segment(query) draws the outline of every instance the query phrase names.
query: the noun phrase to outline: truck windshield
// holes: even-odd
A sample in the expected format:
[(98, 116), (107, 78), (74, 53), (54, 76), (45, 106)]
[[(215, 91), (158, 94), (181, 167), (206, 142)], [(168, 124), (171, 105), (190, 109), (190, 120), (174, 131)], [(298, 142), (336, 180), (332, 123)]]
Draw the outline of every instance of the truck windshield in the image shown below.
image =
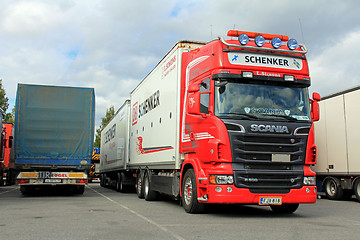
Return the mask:
[(226, 118), (257, 119), (264, 119), (262, 118), (278, 120), (281, 119), (285, 121), (309, 121), (310, 117), (308, 93), (308, 89), (306, 87), (302, 88), (285, 86), (253, 84), (221, 81), (222, 82), (216, 82), (215, 93), (215, 115), (219, 117)]

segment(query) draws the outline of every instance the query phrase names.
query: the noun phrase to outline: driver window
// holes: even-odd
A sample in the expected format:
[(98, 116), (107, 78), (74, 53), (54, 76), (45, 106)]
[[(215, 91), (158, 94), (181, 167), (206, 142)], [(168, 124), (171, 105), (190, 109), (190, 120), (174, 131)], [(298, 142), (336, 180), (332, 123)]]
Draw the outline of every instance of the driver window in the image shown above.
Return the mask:
[(202, 113), (209, 114), (209, 107), (210, 89), (210, 78), (206, 78), (200, 85), (200, 91), (199, 89), (200, 97), (200, 112)]

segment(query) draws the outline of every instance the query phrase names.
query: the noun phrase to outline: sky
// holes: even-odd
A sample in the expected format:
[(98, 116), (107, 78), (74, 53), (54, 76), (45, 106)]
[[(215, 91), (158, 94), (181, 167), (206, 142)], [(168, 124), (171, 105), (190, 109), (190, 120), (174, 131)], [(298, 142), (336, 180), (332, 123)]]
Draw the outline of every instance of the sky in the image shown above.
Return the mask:
[(116, 110), (130, 97), (130, 93), (164, 56), (179, 40), (210, 41), (220, 36), (226, 37), (227, 31), (232, 29), (257, 32), (281, 34), (297, 39), (299, 43), (305, 44), (308, 50), (307, 56), (312, 84), (309, 92), (318, 92), (323, 96), (360, 85), (360, 0), (292, 0), (251, 0), (134, 0), (130, 1), (120, 0), (0, 0), (0, 75), (10, 104), (9, 113), (15, 102), (17, 83), (55, 85), (81, 87), (91, 87), (95, 89), (96, 103), (96, 126), (98, 127), (108, 108), (114, 106)]

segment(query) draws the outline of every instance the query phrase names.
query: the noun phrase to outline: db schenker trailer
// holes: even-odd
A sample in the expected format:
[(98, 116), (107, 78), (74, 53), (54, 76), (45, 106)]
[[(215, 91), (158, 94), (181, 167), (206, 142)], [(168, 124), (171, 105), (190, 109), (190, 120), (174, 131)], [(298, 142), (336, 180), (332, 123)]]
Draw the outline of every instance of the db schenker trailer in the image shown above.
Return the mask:
[(23, 194), (27, 194), (36, 188), (46, 186), (65, 186), (73, 189), (78, 193), (82, 194), (88, 180), (87, 173), (90, 169), (93, 145), (94, 125), (94, 108), (95, 106), (94, 89), (90, 88), (82, 88), (38, 85), (18, 84), (15, 113), (14, 140), (11, 157), (11, 161), (15, 168), (18, 172), (17, 181)]
[(360, 135), (358, 125), (360, 114), (359, 110), (360, 94), (360, 87), (356, 87), (324, 97), (319, 103), (321, 119), (315, 125), (316, 132), (315, 137), (315, 141), (318, 147), (318, 161), (313, 169), (317, 174), (317, 180), (328, 198), (334, 200), (351, 198), (354, 193), (360, 202), (360, 147), (359, 149)]
[(119, 191), (136, 180), (135, 186), (138, 197), (154, 201), (159, 193), (181, 199), (184, 208), (189, 214), (203, 211), (207, 203), (236, 203), (268, 205), (275, 211), (290, 213), (295, 212), (300, 203), (312, 203), (316, 201), (317, 189), (315, 185), (315, 174), (309, 167), (316, 163), (313, 122), (319, 118), (317, 102), (320, 98), (318, 94), (313, 94), (314, 100), (309, 100), (308, 89), (310, 82), (305, 46), (299, 46), (295, 40), (283, 35), (264, 34), (248, 32), (229, 31), (228, 36), (235, 38), (226, 40), (222, 38), (206, 43), (183, 41), (178, 42), (150, 73), (131, 93), (130, 98), (102, 131), (101, 140), (101, 186), (114, 183)]

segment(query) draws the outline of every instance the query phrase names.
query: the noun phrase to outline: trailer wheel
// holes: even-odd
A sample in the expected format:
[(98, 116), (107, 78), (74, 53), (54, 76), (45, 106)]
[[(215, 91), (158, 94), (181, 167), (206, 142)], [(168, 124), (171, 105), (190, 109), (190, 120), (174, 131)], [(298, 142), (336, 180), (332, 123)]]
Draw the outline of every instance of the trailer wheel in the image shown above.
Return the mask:
[(270, 209), (271, 208), (273, 212), (281, 214), (289, 214), (293, 213), (298, 209), (299, 205), (300, 204), (283, 204), (281, 205), (270, 205)]
[(76, 186), (75, 190), (76, 194), (81, 194), (82, 195), (83, 194), (85, 190), (85, 186), (83, 185), (79, 186)]
[(328, 199), (333, 200), (338, 200), (342, 198), (343, 196), (343, 190), (342, 190), (338, 180), (336, 179), (338, 178), (330, 177), (325, 182), (325, 193)]
[(140, 170), (139, 170), (137, 174), (136, 183), (136, 191), (138, 198), (144, 198), (144, 193), (143, 180), (143, 176), (144, 172)]
[(32, 189), (32, 187), (30, 186), (25, 186), (21, 185), (20, 188), (20, 190), (22, 194), (22, 195), (26, 196), (24, 195), (29, 195), (31, 193)]
[(104, 182), (104, 174), (101, 174), (100, 179), (100, 185), (101, 187), (105, 187)]
[(354, 192), (358, 201), (360, 201), (360, 178), (359, 178), (355, 181), (354, 186)]
[(126, 187), (125, 189), (123, 174), (122, 173), (118, 173), (117, 176), (116, 187), (116, 191), (121, 192), (122, 192), (122, 193), (126, 191)]
[(185, 174), (182, 180), (182, 199), (181, 197), (182, 204), (186, 212), (191, 213), (200, 213), (205, 211), (205, 204), (203, 203), (198, 202), (197, 197), (197, 187), (195, 174), (193, 169), (188, 169), (185, 173)]
[(151, 173), (147, 172), (146, 173), (144, 179), (144, 197), (146, 201), (153, 201), (157, 199), (158, 192), (152, 190), (151, 187), (150, 182)]

